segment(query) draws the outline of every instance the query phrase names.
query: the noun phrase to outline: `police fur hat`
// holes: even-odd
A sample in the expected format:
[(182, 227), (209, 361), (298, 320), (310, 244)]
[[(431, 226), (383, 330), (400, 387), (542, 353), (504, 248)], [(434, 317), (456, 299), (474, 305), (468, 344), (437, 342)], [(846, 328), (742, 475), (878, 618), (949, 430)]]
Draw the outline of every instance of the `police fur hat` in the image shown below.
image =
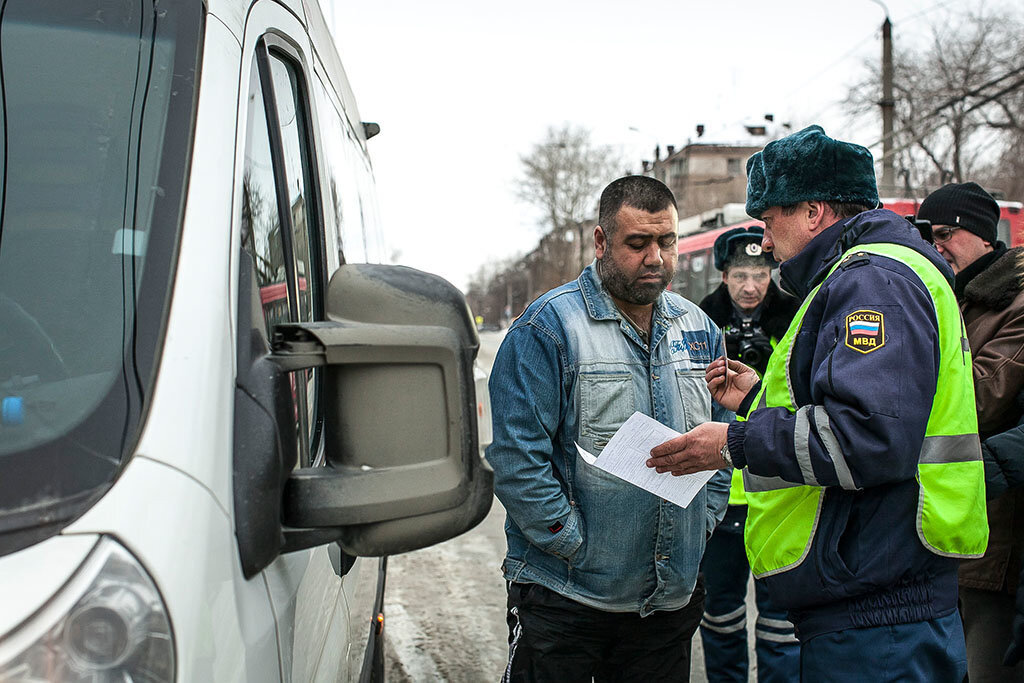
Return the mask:
[(761, 151), (754, 154), (747, 161), (747, 189), (746, 212), (754, 218), (760, 218), (765, 210), (773, 206), (791, 206), (803, 201), (834, 201), (859, 204), (872, 208), (879, 204), (872, 154), (865, 147), (829, 138), (820, 126), (812, 125), (798, 132), (771, 142)]
[(734, 260), (739, 257), (746, 261), (756, 261), (763, 258), (763, 266), (774, 267), (776, 262), (769, 252), (765, 252), (761, 249), (761, 245), (764, 229), (758, 226), (738, 227), (727, 231), (718, 236), (713, 247), (714, 267), (721, 272)]
[(977, 183), (968, 182), (963, 184), (954, 183), (948, 184), (928, 195), (920, 205), (917, 215), (918, 220), (927, 220), (933, 225), (944, 225), (961, 227), (990, 243), (995, 244), (997, 240), (997, 228), (999, 217), (999, 208), (996, 200)]

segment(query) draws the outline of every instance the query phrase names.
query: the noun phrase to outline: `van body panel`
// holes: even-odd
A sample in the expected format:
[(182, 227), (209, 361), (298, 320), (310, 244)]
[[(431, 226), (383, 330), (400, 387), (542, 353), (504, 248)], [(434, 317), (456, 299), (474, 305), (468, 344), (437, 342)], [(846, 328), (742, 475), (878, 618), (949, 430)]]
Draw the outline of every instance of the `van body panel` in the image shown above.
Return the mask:
[(384, 559), (370, 558), (355, 558), (354, 563), (345, 576), (342, 586), (343, 593), (349, 616), (348, 623), (340, 626), (347, 628), (348, 634), (349, 652), (346, 660), (348, 668), (347, 673), (342, 680), (358, 681), (364, 655), (363, 651), (370, 639), (370, 630), (378, 627), (375, 618), (374, 603), (378, 581)]
[[(221, 21), (239, 38), (243, 35), (248, 13), (255, 2), (251, 0), (206, 0), (207, 11), (211, 15), (216, 17)], [(305, 23), (305, 9), (302, 2), (298, 0), (273, 0), (296, 17), (303, 26)]]
[[(278, 623), (277, 636), (284, 680), (313, 681), (318, 672), (336, 672), (347, 668), (346, 657), (350, 655), (348, 622), (350, 617), (342, 588), (344, 580), (335, 570), (328, 555), (327, 545), (281, 555), (262, 572)], [(302, 72), (307, 81), (312, 77), (311, 48), (303, 26), (294, 14), (272, 0), (261, 0), (253, 5), (247, 18), (240, 63), (240, 77), (237, 84), (234, 177), (230, 259), (232, 284), (237, 282), (241, 244), (242, 186), (247, 134), (247, 102), (256, 46), (261, 37), (269, 33), (282, 39), (294, 48), (298, 55)], [(238, 297), (232, 286), (230, 319), (237, 320)], [(328, 633), (339, 635), (340, 639), (328, 641)], [(361, 666), (362, 654), (360, 650), (356, 659)], [(310, 133), (315, 136), (317, 128), (314, 124)], [(332, 242), (328, 236), (328, 252)]]
[(264, 570), (274, 610), (279, 622), (278, 631), (283, 670), (290, 672), (292, 681), (311, 681), (323, 655), (326, 668), (336, 670), (349, 649), (347, 629), (340, 640), (328, 643), (327, 636), (334, 622), (346, 623), (348, 615), (341, 589), (341, 579), (334, 573), (325, 546), (283, 555)]
[(247, 0), (206, 0), (207, 14), (214, 17), (225, 25), (234, 36), (240, 41), (244, 31), (245, 22), (251, 2)]
[(110, 491), (81, 518), (65, 530), (64, 534), (109, 534), (116, 537), (145, 567), (161, 593), (173, 625), (179, 681), (279, 681), (280, 667), (273, 615), (263, 580), (244, 581), (240, 571), (231, 523), (208, 489), (178, 470), (137, 454)]
[[(0, 558), (0, 617), (0, 635), (10, 632), (29, 615), (33, 614), (52, 598), (74, 573), (96, 543), (97, 537), (78, 536), (74, 537), (56, 536), (40, 543)], [(25, 576), (32, 576), (32, 581), (23, 581)]]
[(231, 206), (234, 150), (233, 143), (237, 105), (239, 44), (218, 22), (207, 23), (191, 177), (179, 251), (178, 274), (175, 279), (161, 368), (152, 401), (151, 416), (145, 426), (137, 449), (148, 457), (178, 469), (208, 488), (226, 515), (232, 506), (231, 452), (234, 357), (232, 306), (234, 288), (229, 278)]

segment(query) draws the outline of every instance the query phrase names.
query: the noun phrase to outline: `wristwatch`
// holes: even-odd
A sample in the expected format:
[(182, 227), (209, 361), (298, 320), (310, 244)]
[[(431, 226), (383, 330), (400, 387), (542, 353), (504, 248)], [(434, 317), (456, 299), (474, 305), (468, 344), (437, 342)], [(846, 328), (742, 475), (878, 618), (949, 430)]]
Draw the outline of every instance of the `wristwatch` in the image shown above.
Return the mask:
[(733, 467), (733, 462), (731, 454), (727, 443), (722, 446), (720, 453), (721, 457), (728, 467)]

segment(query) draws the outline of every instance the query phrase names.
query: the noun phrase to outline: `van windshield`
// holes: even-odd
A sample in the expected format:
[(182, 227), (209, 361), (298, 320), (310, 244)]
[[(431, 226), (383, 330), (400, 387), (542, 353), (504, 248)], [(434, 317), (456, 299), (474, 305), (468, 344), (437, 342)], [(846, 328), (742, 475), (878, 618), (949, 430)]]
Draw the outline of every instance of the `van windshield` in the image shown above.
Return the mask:
[(181, 219), (192, 123), (202, 3), (143, 0), (3, 0), (0, 9), (0, 554), (54, 532), (77, 516), (110, 485), (133, 447), (154, 379)]

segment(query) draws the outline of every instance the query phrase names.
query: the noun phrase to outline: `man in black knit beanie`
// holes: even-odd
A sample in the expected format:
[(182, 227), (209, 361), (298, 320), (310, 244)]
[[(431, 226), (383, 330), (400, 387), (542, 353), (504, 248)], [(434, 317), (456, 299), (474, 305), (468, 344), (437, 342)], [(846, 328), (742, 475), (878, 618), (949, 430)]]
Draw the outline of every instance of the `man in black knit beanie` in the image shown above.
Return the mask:
[[(916, 218), (930, 221), (935, 245), (956, 274), (954, 288), (966, 326), (973, 362), (973, 374), (980, 436), (983, 440), (1016, 425), (1022, 414), (1014, 399), (1024, 386), (1024, 248), (1010, 249), (996, 237), (1000, 209), (992, 196), (974, 182), (945, 185), (923, 200)], [(990, 538), (984, 558), (963, 561), (959, 574), (961, 612), (966, 638), (970, 681), (1024, 680), (1024, 665), (1018, 662), (1012, 669), (1002, 665), (1003, 654), (1010, 643), (1014, 601), (1024, 548), (1024, 489), (1017, 489), (989, 499), (987, 509)]]

